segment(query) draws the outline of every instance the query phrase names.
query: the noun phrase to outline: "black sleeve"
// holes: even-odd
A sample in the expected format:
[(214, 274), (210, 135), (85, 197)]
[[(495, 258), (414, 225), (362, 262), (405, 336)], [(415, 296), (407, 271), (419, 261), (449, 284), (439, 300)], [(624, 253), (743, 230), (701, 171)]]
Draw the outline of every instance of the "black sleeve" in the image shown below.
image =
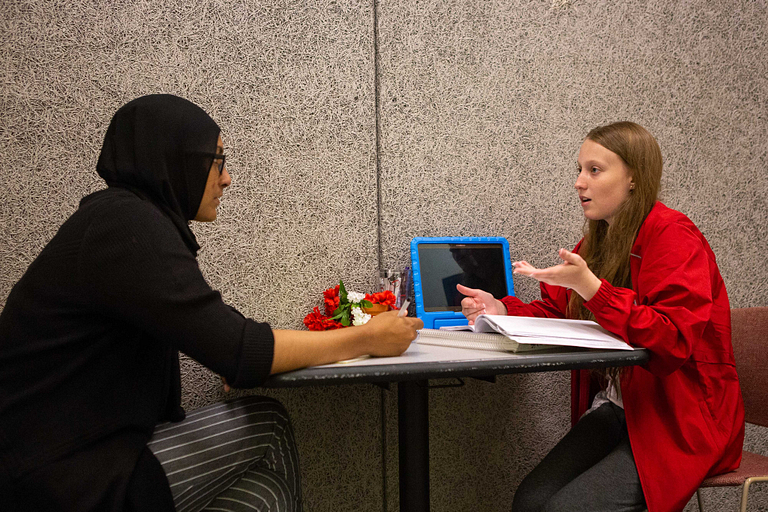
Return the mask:
[(84, 238), (80, 253), (78, 272), (100, 313), (108, 316), (130, 328), (140, 329), (161, 342), (166, 342), (222, 376), (234, 387), (255, 387), (268, 377), (272, 365), (274, 338), (270, 325), (248, 319), (223, 302), (219, 293), (211, 289), (203, 277), (193, 254), (187, 249), (173, 223), (149, 202), (117, 204), (93, 220)]

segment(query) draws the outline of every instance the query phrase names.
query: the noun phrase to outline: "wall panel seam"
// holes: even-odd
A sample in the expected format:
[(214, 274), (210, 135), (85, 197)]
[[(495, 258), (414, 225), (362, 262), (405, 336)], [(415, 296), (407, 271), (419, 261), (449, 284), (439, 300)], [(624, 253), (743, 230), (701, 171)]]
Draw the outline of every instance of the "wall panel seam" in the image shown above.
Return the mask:
[(380, 74), (379, 51), (378, 12), (379, 4), (379, 0), (373, 0), (373, 32), (374, 90), (375, 144), (375, 162), (376, 184), (376, 213), (377, 235), (377, 271), (383, 268), (382, 263), (383, 253), (382, 248), (381, 187), (381, 170), (380, 151), (381, 147), (380, 126), (380, 89), (379, 78)]

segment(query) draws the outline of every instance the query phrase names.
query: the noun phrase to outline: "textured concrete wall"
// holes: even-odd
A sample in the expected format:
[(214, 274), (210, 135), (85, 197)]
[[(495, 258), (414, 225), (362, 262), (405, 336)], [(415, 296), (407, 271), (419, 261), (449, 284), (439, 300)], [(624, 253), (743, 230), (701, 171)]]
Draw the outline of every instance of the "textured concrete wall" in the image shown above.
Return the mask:
[[(161, 91), (181, 95), (203, 106), (220, 123), (233, 182), (223, 201), (218, 221), (211, 225), (193, 225), (201, 244), (200, 265), (214, 288), (246, 315), (269, 320), (276, 328), (300, 328), (302, 317), (321, 301), (321, 291), (343, 279), (355, 290), (373, 289), (378, 262), (374, 77), (373, 4), (360, 1), (224, 2), (100, 2), (60, 1), (3, 2), (0, 106), (2, 110), (0, 155), (7, 171), (0, 174), (0, 299), (3, 306), (10, 288), (86, 193), (103, 187), (94, 169), (105, 131), (114, 111), (131, 98)], [(380, 397), (378, 388), (359, 386), (269, 393), (283, 400), (294, 419), (301, 455), (308, 510), (375, 510), (381, 500)], [(190, 409), (223, 398), (220, 380), (192, 360), (184, 360), (185, 404)]]
[[(624, 119), (639, 122), (657, 136), (665, 159), (663, 201), (689, 215), (707, 236), (717, 256), (734, 307), (766, 304), (768, 277), (759, 255), (768, 248), (767, 159), (768, 60), (764, 50), (768, 12), (765, 2), (604, 2), (556, 0), (552, 2), (427, 0), (418, 2), (382, 2), (379, 9), (381, 164), (383, 262), (387, 267), (407, 261), (409, 239), (414, 236), (499, 235), (509, 238), (513, 258), (545, 266), (556, 263), (558, 247), (571, 247), (579, 240), (583, 218), (573, 186), (576, 176), (576, 155), (586, 131), (597, 125)], [(448, 400), (433, 399), (433, 501), (435, 510), (506, 510), (516, 485), (567, 428), (568, 386), (563, 374), (505, 378), (494, 386), (478, 384)], [(539, 297), (536, 282), (523, 278), (516, 282), (516, 294), (526, 301)], [(705, 497), (719, 508), (734, 505), (735, 493), (708, 492)], [(753, 429), (747, 443), (765, 444), (765, 429)], [(768, 491), (754, 501), (768, 508)]]
[[(0, 28), (0, 160), (0, 307), (14, 283), (85, 194), (102, 187), (93, 169), (110, 115), (127, 100), (150, 92), (176, 93), (200, 104), (221, 124), (233, 182), (215, 224), (194, 226), (202, 247), (200, 263), (211, 284), (244, 313), (285, 328), (300, 328), (303, 315), (320, 302), (320, 292), (341, 278), (359, 292), (373, 289), (379, 255), (385, 268), (408, 264), (408, 242), (412, 236), (499, 235), (509, 238), (514, 256), (542, 266), (554, 263), (556, 248), (572, 246), (580, 237), (581, 217), (573, 188), (576, 152), (586, 131), (595, 125), (626, 118), (646, 125), (658, 138), (665, 158), (664, 201), (688, 214), (700, 226), (716, 253), (734, 307), (767, 305), (768, 272), (762, 262), (768, 234), (768, 111), (767, 7), (765, 0), (613, 2), (585, 0), (497, 1), (292, 1), (114, 2), (5, 0)], [(501, 376), (496, 384), (469, 380), (464, 387), (431, 390), (432, 509), (507, 511), (516, 485), (568, 428), (568, 374)], [(381, 510), (383, 471), (388, 509), (397, 510), (396, 394), (370, 386), (267, 391), (284, 402), (293, 417), (300, 445), (305, 498), (310, 511)], [(218, 378), (193, 361), (184, 360), (185, 405), (192, 408), (223, 398)], [(715, 509), (735, 508), (735, 492), (708, 491), (705, 496)], [(768, 454), (767, 429), (749, 427), (747, 446)], [(515, 292), (526, 301), (538, 297), (535, 283), (518, 279)], [(768, 489), (757, 489), (751, 510), (768, 510)], [(382, 469), (381, 408), (387, 437)]]

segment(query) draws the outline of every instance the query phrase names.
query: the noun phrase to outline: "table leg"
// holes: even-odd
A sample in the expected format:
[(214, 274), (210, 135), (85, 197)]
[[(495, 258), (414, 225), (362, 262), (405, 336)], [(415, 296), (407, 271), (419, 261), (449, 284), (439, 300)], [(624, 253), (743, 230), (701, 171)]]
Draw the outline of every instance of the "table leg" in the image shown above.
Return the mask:
[(408, 381), (398, 383), (398, 425), (399, 447), (399, 499), (401, 512), (429, 512), (429, 442), (428, 419), (428, 381)]

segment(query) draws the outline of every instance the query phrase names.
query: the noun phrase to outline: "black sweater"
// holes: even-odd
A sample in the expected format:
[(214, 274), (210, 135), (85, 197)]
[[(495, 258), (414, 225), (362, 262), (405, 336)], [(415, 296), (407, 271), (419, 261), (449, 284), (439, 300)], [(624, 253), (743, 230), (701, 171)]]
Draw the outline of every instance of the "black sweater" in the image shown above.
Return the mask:
[(182, 351), (225, 378), (234, 387), (255, 387), (268, 376), (272, 361), (274, 340), (270, 326), (247, 319), (223, 302), (204, 280), (194, 256), (171, 221), (154, 204), (125, 189), (111, 188), (87, 196), (11, 291), (0, 319), (0, 488), (9, 483), (18, 490), (24, 488), (23, 482), (40, 478), (40, 470), (99, 446), (119, 446), (124, 456), (89, 476), (87, 464), (77, 463), (95, 493), (112, 493), (117, 502), (155, 425), (162, 420), (182, 418), (177, 351)]

